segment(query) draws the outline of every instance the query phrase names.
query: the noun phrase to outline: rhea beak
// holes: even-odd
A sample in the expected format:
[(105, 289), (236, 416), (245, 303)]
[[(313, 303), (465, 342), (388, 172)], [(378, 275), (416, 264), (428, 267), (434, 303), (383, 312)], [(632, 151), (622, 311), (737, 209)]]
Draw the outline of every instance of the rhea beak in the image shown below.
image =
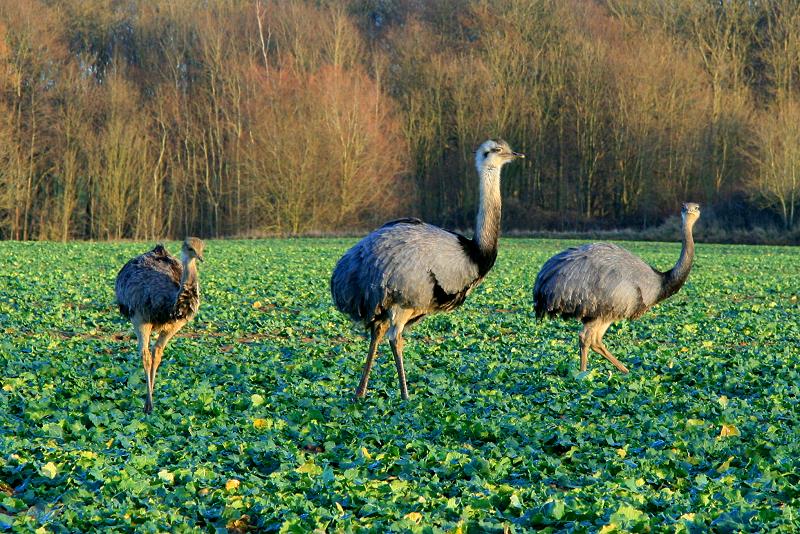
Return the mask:
[(524, 153), (514, 152), (512, 150), (511, 155), (514, 158), (519, 158), (524, 159), (525, 157)]
[(204, 257), (201, 255), (197, 255), (197, 258), (201, 263), (204, 262)]

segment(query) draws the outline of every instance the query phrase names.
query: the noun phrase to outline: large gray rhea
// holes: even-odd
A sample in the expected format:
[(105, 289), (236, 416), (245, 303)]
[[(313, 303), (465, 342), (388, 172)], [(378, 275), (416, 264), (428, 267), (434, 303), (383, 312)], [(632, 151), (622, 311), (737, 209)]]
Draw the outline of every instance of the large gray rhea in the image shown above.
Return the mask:
[(700, 205), (686, 202), (681, 209), (683, 244), (680, 256), (674, 267), (666, 272), (660, 272), (626, 250), (614, 244), (596, 243), (570, 248), (550, 258), (538, 273), (534, 289), (534, 304), (537, 318), (546, 315), (580, 319), (584, 326), (579, 335), (580, 355), (580, 370), (586, 372), (589, 348), (602, 356), (625, 374), (629, 370), (611, 354), (603, 343), (603, 336), (612, 322), (623, 319), (637, 319), (653, 306), (676, 293), (686, 281), (692, 267), (694, 256), (693, 226), (700, 216)]
[[(198, 311), (200, 301), (199, 278), (196, 262), (203, 261), (204, 243), (196, 237), (187, 237), (183, 243), (181, 261), (173, 257), (160, 243), (151, 251), (136, 257), (125, 264), (117, 276), (115, 290), (120, 313), (132, 321), (138, 341), (138, 352), (142, 359), (147, 387), (144, 413), (151, 413), (153, 408), (153, 392), (157, 371), (162, 359), (164, 348), (169, 341)], [(150, 344), (151, 332), (159, 335), (151, 353)]]
[(501, 207), (500, 183), (501, 169), (505, 164), (524, 155), (513, 151), (506, 141), (491, 139), (484, 142), (475, 152), (475, 161), (479, 177), (479, 204), (473, 239), (411, 218), (405, 218), (389, 222), (365, 237), (343, 255), (335, 267), (331, 280), (331, 291), (336, 307), (355, 321), (362, 322), (371, 335), (370, 345), (356, 396), (361, 398), (366, 394), (369, 377), (378, 347), (384, 336), (388, 335), (397, 370), (401, 397), (406, 400), (408, 396), (403, 360), (403, 329), (432, 313), (450, 311), (461, 305), (469, 294), (483, 279), (496, 260), (500, 229)]

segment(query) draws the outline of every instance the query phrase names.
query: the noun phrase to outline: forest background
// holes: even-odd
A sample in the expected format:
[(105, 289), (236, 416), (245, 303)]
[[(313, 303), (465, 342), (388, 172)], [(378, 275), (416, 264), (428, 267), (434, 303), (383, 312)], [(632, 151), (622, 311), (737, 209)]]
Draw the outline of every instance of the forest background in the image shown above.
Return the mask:
[(529, 156), (503, 174), (504, 228), (523, 231), (579, 231), (629, 227), (639, 231), (661, 225), (686, 199), (703, 203), (705, 231), (722, 239), (800, 241), (796, 211), (800, 200), (800, 3), (796, 0), (711, 1), (707, 0), (317, 0), (0, 0), (0, 239), (52, 240), (283, 235), (362, 231), (397, 215), (416, 215), (438, 224), (470, 229), (478, 196), (472, 150), (488, 136), (501, 136)]

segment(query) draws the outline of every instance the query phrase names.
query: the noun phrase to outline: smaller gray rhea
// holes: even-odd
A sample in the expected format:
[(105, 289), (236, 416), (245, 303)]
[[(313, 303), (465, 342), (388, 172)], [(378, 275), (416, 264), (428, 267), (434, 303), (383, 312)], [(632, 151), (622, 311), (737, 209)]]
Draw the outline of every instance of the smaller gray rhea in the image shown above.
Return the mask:
[[(199, 276), (197, 268), (197, 261), (203, 262), (204, 242), (194, 237), (188, 237), (183, 241), (181, 262), (170, 254), (160, 243), (151, 251), (136, 257), (125, 264), (116, 278), (115, 291), (120, 314), (132, 322), (138, 341), (138, 351), (143, 363), (147, 388), (144, 410), (148, 415), (153, 409), (153, 392), (157, 371), (162, 359), (164, 349), (169, 340), (198, 312), (200, 301)], [(150, 337), (154, 333), (159, 335), (151, 353)]]
[(428, 314), (450, 311), (461, 305), (469, 294), (484, 278), (495, 262), (500, 230), (501, 205), (500, 186), (501, 169), (507, 163), (525, 155), (513, 151), (505, 140), (491, 139), (484, 142), (475, 152), (475, 162), (479, 177), (479, 203), (474, 235), (472, 239), (413, 218), (398, 219), (385, 224), (365, 237), (345, 253), (335, 266), (330, 284), (333, 300), (338, 310), (364, 325), (372, 337), (355, 398), (364, 398), (377, 349), (384, 336), (388, 335), (397, 370), (401, 397), (406, 400), (408, 396), (403, 360), (403, 330)]
[(660, 272), (626, 250), (614, 244), (595, 243), (567, 249), (550, 258), (538, 273), (533, 293), (536, 315), (540, 318), (546, 315), (580, 319), (584, 326), (579, 335), (580, 357), (580, 370), (586, 372), (589, 348), (604, 357), (624, 374), (629, 370), (611, 354), (603, 343), (603, 336), (612, 322), (624, 319), (637, 319), (653, 306), (676, 293), (688, 278), (694, 258), (693, 226), (700, 216), (700, 206), (695, 203), (684, 203), (681, 211), (683, 246), (679, 259), (673, 268), (666, 272)]

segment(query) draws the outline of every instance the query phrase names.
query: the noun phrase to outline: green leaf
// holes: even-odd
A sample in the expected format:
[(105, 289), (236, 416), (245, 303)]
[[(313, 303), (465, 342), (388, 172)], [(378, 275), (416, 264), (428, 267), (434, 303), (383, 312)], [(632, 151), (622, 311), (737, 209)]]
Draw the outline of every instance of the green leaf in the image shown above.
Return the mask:
[(611, 522), (624, 525), (635, 523), (646, 517), (646, 514), (639, 510), (627, 504), (622, 504), (611, 516)]
[(0, 528), (7, 529), (11, 529), (14, 523), (14, 518), (6, 514), (0, 513)]

